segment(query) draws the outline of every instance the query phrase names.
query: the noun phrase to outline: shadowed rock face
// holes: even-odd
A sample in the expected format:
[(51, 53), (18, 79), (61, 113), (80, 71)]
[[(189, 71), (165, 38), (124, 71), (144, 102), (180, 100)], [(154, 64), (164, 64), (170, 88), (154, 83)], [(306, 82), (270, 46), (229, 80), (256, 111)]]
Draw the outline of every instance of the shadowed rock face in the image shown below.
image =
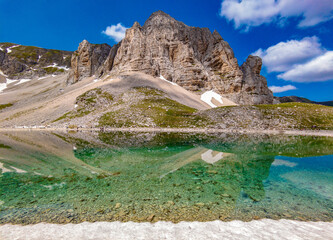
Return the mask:
[(139, 71), (150, 75), (159, 77), (161, 75), (170, 81), (174, 82), (188, 90), (197, 91), (214, 90), (224, 96), (240, 104), (252, 104), (273, 103), (273, 95), (267, 87), (265, 78), (260, 75), (261, 63), (254, 64), (255, 61), (250, 61), (245, 63), (244, 68), (240, 68), (232, 50), (228, 43), (224, 40), (216, 30), (212, 34), (208, 28), (190, 27), (181, 22), (175, 20), (164, 12), (159, 11), (152, 14), (142, 27), (137, 21), (131, 28), (127, 30), (125, 38), (108, 52), (108, 58), (105, 57), (107, 51), (102, 51), (103, 56), (99, 60), (106, 59), (103, 65), (98, 61), (94, 71), (91, 66), (95, 61), (92, 60), (93, 54), (88, 54), (91, 50), (82, 51), (82, 45), (87, 45), (87, 42), (81, 43), (77, 52), (78, 56), (73, 55), (72, 62), (72, 66), (75, 74), (69, 78), (69, 82), (76, 82), (83, 78), (94, 74), (99, 76), (111, 72), (111, 74), (118, 75), (130, 71)]
[(86, 77), (92, 76), (97, 70), (105, 61), (109, 54), (111, 47), (107, 44), (90, 44), (86, 39), (80, 43), (78, 50), (76, 50), (72, 56), (71, 63), (72, 68), (68, 76), (67, 83), (75, 83)]
[(244, 63), (242, 64), (241, 69), (243, 73), (243, 77), (242, 90), (244, 91), (243, 98), (243, 104), (249, 103), (256, 104), (268, 103), (272, 103), (273, 99), (273, 95), (272, 91), (268, 89), (267, 84), (265, 77), (261, 76), (260, 73), (262, 65), (262, 61), (260, 57), (250, 55)]

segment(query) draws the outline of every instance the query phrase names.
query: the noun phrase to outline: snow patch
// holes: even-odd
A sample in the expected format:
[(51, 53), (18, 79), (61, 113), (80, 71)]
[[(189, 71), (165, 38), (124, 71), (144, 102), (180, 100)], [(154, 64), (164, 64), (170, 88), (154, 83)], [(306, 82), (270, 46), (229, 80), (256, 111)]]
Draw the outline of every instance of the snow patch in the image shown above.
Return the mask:
[(31, 81), (33, 79), (20, 79), (18, 83), (14, 84), (17, 85), (27, 82)]
[(12, 169), (5, 168), (3, 163), (0, 162), (0, 168), (2, 171), (2, 173), (10, 172), (23, 173), (27, 173), (26, 171), (18, 168), (12, 167), (13, 166), (9, 167)]
[(40, 185), (50, 190), (52, 190), (56, 187), (61, 188), (67, 184), (64, 182), (60, 183), (58, 183), (51, 185)]
[(297, 166), (297, 163), (295, 163), (288, 161), (279, 159), (275, 159), (273, 163), (271, 164), (274, 166), (282, 166), (293, 167)]
[(333, 226), (333, 222), (306, 222), (290, 220), (279, 220), (263, 219), (248, 222), (236, 221), (224, 222), (220, 221), (204, 222), (182, 222), (178, 223), (166, 222), (147, 223), (125, 222), (85, 222), (78, 224), (57, 224), (41, 223), (33, 225), (16, 225), (8, 224), (0, 226), (0, 235), (4, 240), (15, 239), (60, 239), (65, 240), (80, 239), (84, 240), (91, 239), (143, 239), (147, 240), (154, 239), (180, 239), (178, 240), (190, 239), (194, 240), (199, 239), (237, 239), (241, 240), (250, 239), (332, 239)]
[(11, 170), (7, 168), (5, 168), (3, 163), (0, 162), (0, 168), (2, 171), (2, 173), (11, 172)]
[(38, 80), (41, 80), (47, 78), (49, 76), (46, 76), (38, 78)]
[(213, 108), (214, 108), (218, 107), (216, 105), (212, 103), (212, 100), (213, 98), (220, 103), (223, 104), (222, 96), (216, 93), (212, 90), (206, 92), (201, 95), (201, 100), (203, 101)]
[(18, 79), (20, 80), (13, 79), (15, 80), (9, 79), (7, 77), (6, 82), (7, 83), (0, 83), (0, 93), (8, 87), (9, 87), (10, 84), (13, 84), (13, 86), (21, 84), (32, 80), (33, 79)]
[(160, 77), (160, 79), (165, 81), (173, 85), (177, 85), (177, 84), (166, 79), (161, 75), (160, 75), (159, 79)]
[(218, 161), (222, 159), (223, 157), (223, 152), (217, 152), (219, 153), (214, 156), (213, 155), (213, 150), (209, 149), (209, 150), (202, 154), (201, 157), (202, 160), (210, 164), (213, 164)]
[(7, 49), (7, 53), (11, 53), (13, 51), (10, 49), (17, 47), (21, 45), (16, 45), (14, 46), (8, 47)]
[(4, 75), (2, 76), (7, 77), (6, 73), (5, 75), (0, 69), (0, 75)]
[(7, 84), (5, 83), (0, 83), (0, 93), (7, 88)]
[(58, 66), (58, 64), (57, 63), (53, 63), (53, 65), (49, 65), (43, 68), (46, 68), (51, 67), (61, 69), (68, 71), (70, 69), (68, 67), (64, 66)]

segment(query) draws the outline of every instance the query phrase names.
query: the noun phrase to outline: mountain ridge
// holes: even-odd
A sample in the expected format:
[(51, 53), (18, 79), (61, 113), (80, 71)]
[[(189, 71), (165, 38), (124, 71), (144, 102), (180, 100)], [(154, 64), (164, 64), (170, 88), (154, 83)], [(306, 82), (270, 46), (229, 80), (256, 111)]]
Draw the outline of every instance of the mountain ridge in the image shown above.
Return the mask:
[(295, 96), (284, 96), (282, 97), (275, 97), (275, 99), (282, 103), (294, 102), (305, 103), (309, 103), (321, 105), (328, 106), (332, 106), (333, 108), (333, 101), (325, 101), (319, 102), (310, 100), (306, 98)]
[(71, 61), (72, 51), (67, 51), (51, 49), (47, 49), (33, 46), (27, 46), (6, 42), (3, 43), (0, 43), (0, 78), (8, 77), (10, 79), (31, 78), (36, 77), (40, 77), (51, 74), (61, 74), (68, 71), (70, 67)]

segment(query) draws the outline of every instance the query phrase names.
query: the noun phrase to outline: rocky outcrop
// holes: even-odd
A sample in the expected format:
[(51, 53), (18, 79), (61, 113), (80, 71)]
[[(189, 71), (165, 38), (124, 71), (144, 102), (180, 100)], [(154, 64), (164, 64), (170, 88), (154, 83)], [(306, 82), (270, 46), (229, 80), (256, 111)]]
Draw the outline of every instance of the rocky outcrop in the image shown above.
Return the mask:
[(250, 55), (244, 63), (242, 64), (241, 69), (243, 73), (242, 92), (242, 99), (238, 100), (242, 104), (259, 104), (266, 103), (273, 104), (273, 94), (271, 90), (267, 87), (267, 83), (266, 78), (260, 75), (262, 65), (262, 61), (260, 57)]
[[(100, 59), (105, 59), (104, 63), (94, 61), (90, 43), (84, 41), (73, 55), (72, 64), (73, 71), (69, 78), (69, 83), (74, 83), (85, 77), (95, 74), (99, 76), (105, 74), (120, 75), (127, 72), (141, 72), (158, 77), (162, 76), (168, 80), (174, 82), (188, 90), (199, 92), (213, 90), (234, 101), (241, 104), (273, 103), (273, 95), (267, 87), (265, 78), (260, 75), (261, 62), (255, 62), (253, 57), (249, 58), (244, 67), (240, 68), (232, 50), (228, 43), (224, 40), (216, 30), (212, 34), (208, 28), (190, 27), (181, 22), (177, 21), (162, 11), (158, 11), (152, 14), (142, 27), (137, 21), (127, 32), (124, 39), (110, 50), (106, 59), (104, 52)], [(91, 67), (96, 63), (95, 70)]]
[(138, 71), (155, 76), (163, 76), (170, 81), (174, 82), (184, 87), (188, 90), (195, 91), (205, 89), (214, 89), (222, 93), (238, 93), (241, 89), (242, 75), (233, 52), (228, 43), (224, 41), (216, 31), (212, 34), (208, 28), (189, 27), (160, 11), (153, 14), (145, 23), (142, 27), (136, 22), (132, 28), (128, 29), (114, 60), (113, 73), (118, 74), (129, 71)]
[(0, 69), (4, 75), (11, 79), (30, 78), (37, 77), (49, 74), (59, 74), (63, 73), (69, 69), (72, 52), (68, 51), (64, 51), (40, 48), (31, 46), (27, 46), (19, 45), (11, 43), (0, 43)]
[(71, 84), (77, 82), (86, 77), (89, 77), (95, 74), (100, 67), (104, 64), (110, 52), (111, 47), (107, 44), (92, 44), (85, 40), (79, 44), (79, 48), (73, 54), (71, 60), (71, 70), (68, 77), (67, 83)]

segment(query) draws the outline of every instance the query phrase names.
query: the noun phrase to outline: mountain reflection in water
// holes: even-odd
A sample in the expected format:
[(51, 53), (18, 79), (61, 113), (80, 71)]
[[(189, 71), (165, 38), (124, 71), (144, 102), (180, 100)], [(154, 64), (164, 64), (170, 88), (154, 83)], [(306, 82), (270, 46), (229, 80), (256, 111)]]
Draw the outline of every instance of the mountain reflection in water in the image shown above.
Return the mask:
[[(250, 136), (221, 134), (217, 135), (160, 133), (125, 133), (117, 132), (107, 133), (97, 132), (57, 133), (28, 132), (0, 132), (0, 223), (23, 223), (52, 222), (59, 223), (93, 221), (193, 221), (230, 220), (235, 219), (248, 220), (260, 218), (311, 220), (332, 221), (333, 197), (328, 192), (332, 189), (333, 181), (333, 139), (324, 137), (277, 136), (257, 135)], [(309, 162), (310, 157), (316, 157), (316, 162)], [(312, 175), (312, 180), (303, 176)]]

